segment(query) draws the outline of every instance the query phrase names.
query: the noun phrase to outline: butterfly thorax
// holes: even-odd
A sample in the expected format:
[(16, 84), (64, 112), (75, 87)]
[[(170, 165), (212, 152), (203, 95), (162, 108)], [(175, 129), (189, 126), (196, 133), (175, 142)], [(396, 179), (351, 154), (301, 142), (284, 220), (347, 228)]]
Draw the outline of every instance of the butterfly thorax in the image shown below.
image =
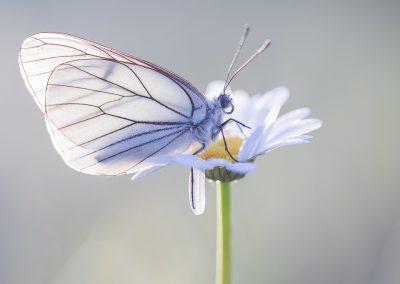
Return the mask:
[(200, 143), (207, 145), (216, 139), (220, 133), (222, 121), (225, 115), (225, 114), (229, 114), (233, 111), (233, 107), (232, 102), (230, 96), (222, 93), (219, 97), (211, 101), (209, 101), (206, 114), (203, 120), (197, 123), (193, 124), (190, 130), (195, 140)]

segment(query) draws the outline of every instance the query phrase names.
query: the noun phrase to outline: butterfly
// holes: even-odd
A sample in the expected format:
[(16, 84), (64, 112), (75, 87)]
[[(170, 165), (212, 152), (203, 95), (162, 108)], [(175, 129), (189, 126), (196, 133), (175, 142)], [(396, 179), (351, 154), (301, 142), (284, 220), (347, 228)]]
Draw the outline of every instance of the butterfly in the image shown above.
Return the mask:
[(54, 146), (67, 165), (76, 170), (87, 174), (98, 175), (116, 175), (131, 174), (155, 166), (149, 161), (151, 157), (181, 153), (195, 146), (198, 150), (194, 154), (200, 153), (214, 140), (218, 137), (230, 120), (223, 121), (226, 116), (234, 111), (234, 105), (226, 89), (233, 77), (269, 45), (269, 40), (230, 77), (230, 73), (249, 30), (247, 26), (229, 69), (224, 90), (214, 99), (207, 98), (199, 90), (186, 80), (174, 73), (153, 63), (79, 37), (63, 33), (40, 33), (30, 36), (23, 42), (19, 55), (20, 70), (26, 86), (44, 115), (47, 128)]

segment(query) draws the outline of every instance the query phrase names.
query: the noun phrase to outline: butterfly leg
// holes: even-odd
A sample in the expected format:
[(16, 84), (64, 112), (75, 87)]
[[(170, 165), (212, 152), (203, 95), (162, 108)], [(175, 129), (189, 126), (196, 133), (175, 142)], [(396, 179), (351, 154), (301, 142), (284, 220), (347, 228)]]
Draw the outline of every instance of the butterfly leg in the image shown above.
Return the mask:
[(204, 143), (202, 143), (200, 148), (193, 153), (193, 155), (196, 155), (200, 153), (204, 150), (205, 150), (206, 146), (206, 144)]
[(220, 129), (222, 136), (224, 144), (224, 146), (225, 150), (233, 161), (238, 162), (239, 162), (232, 154), (229, 150), (226, 140), (223, 130), (223, 129), (221, 126)]
[(223, 127), (228, 124), (232, 122), (234, 122), (239, 125), (242, 125), (240, 126), (250, 129), (252, 128), (239, 121), (235, 119), (231, 118), (229, 118), (229, 119), (223, 122), (220, 126), (221, 127)]
[(244, 127), (250, 129), (252, 128), (239, 121), (232, 118), (229, 118), (229, 119), (223, 122), (219, 127), (219, 128), (221, 132), (224, 144), (225, 149), (228, 154), (233, 161), (238, 162), (240, 162), (235, 158), (234, 158), (232, 154), (229, 150), (223, 130), (223, 128), (227, 125), (232, 122), (235, 122), (239, 129), (242, 133), (245, 137), (245, 135), (241, 127)]
[(235, 122), (243, 136), (245, 136), (244, 132), (243, 131), (242, 127), (244, 127), (248, 129), (250, 129), (252, 128), (239, 121), (232, 118), (230, 118), (224, 122), (219, 126), (222, 127), (223, 127), (227, 125), (232, 122)]

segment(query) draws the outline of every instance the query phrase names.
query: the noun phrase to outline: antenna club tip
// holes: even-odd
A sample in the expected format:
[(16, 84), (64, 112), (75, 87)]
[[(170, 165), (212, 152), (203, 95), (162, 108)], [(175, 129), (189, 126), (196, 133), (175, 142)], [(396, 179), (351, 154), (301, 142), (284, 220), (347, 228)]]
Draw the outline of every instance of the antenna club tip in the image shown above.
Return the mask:
[(245, 25), (245, 28), (243, 33), (243, 37), (246, 38), (250, 31), (250, 26), (249, 25)]
[(261, 46), (257, 51), (256, 54), (258, 54), (262, 52), (270, 45), (272, 41), (269, 39), (267, 39)]

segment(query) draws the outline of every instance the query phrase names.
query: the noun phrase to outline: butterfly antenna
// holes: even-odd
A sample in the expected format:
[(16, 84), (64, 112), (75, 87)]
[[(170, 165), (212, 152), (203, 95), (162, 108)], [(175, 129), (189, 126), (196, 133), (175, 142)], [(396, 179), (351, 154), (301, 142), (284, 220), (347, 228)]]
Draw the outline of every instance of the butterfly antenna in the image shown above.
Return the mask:
[(269, 39), (267, 39), (257, 51), (244, 63), (236, 70), (229, 80), (230, 81), (227, 81), (224, 87), (224, 91), (231, 82), (236, 75), (245, 67), (259, 55), (271, 44), (271, 40)]
[(229, 85), (228, 82), (230, 74), (235, 63), (245, 42), (250, 30), (250, 26), (248, 25), (246, 25), (238, 46), (233, 57), (233, 59), (228, 69), (227, 75), (226, 77), (225, 84), (223, 89), (223, 93), (225, 93), (225, 91), (228, 85)]

